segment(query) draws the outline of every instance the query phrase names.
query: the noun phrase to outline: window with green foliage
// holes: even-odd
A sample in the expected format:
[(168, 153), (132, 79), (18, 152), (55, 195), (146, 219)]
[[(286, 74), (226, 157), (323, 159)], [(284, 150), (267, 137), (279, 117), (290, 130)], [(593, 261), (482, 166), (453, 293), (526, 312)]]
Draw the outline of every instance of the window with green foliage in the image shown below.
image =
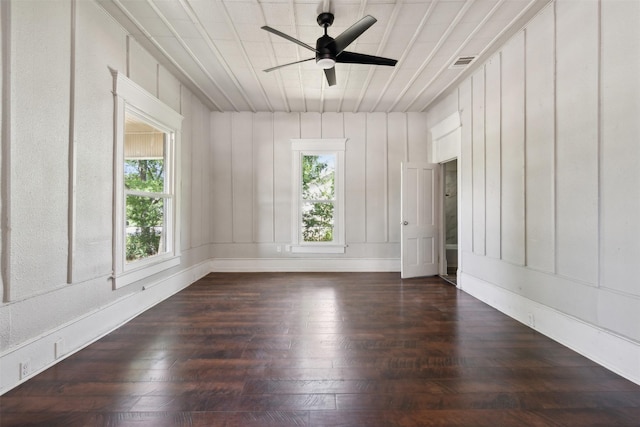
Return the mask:
[(335, 155), (303, 155), (302, 160), (302, 234), (304, 242), (332, 242), (334, 233), (335, 189), (335, 170), (336, 160)]
[(301, 253), (345, 253), (344, 164), (346, 139), (296, 139), (292, 141), (294, 181), (293, 186), (292, 240), (291, 251)]
[(166, 252), (167, 243), (166, 234), (166, 228), (167, 209), (171, 205), (170, 200), (172, 196), (170, 192), (165, 171), (165, 148), (168, 135), (134, 116), (127, 114), (125, 132), (124, 169), (125, 205), (126, 234), (125, 238), (126, 252), (125, 256), (128, 263), (154, 256)]
[(114, 107), (113, 186), (113, 268), (112, 283), (114, 289), (122, 288), (179, 265), (181, 261), (179, 212), (180, 208), (178, 178), (179, 152), (183, 117), (177, 112), (123, 74), (111, 68), (113, 80)]

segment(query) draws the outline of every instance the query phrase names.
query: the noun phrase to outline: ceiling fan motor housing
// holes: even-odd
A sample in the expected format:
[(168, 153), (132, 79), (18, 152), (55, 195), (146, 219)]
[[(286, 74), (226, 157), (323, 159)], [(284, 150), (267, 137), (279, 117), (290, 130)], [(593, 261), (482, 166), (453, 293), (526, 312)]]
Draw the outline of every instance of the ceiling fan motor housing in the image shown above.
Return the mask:
[(316, 61), (323, 59), (330, 59), (335, 60), (336, 56), (335, 51), (335, 46), (333, 43), (334, 39), (327, 35), (325, 35), (317, 39), (316, 48)]

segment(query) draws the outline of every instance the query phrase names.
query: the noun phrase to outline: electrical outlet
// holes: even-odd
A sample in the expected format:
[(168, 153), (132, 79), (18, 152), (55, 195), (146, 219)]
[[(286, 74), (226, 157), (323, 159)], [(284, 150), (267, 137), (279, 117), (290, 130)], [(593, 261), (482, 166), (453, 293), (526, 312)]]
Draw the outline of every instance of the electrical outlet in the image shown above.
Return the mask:
[(28, 359), (20, 363), (20, 379), (24, 379), (29, 375), (30, 371), (30, 360)]
[(65, 351), (64, 346), (64, 339), (61, 338), (54, 343), (54, 355), (55, 359), (59, 358), (63, 355)]

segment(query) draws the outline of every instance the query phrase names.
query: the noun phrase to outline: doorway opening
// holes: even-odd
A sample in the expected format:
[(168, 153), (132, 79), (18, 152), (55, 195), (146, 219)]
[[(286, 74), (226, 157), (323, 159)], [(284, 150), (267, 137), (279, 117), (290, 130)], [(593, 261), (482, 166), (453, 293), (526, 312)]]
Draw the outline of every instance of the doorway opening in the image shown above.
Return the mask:
[(458, 163), (457, 158), (442, 164), (443, 190), (442, 194), (443, 196), (442, 205), (444, 244), (444, 261), (443, 278), (453, 284), (457, 284), (458, 256)]

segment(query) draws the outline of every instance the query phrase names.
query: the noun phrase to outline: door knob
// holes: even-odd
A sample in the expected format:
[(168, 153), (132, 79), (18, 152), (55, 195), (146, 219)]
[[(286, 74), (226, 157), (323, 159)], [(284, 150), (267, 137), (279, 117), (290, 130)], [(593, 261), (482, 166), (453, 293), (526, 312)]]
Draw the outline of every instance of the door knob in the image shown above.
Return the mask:
[(404, 226), (408, 225), (408, 220), (407, 222), (406, 220), (402, 222), (402, 225), (406, 225)]

